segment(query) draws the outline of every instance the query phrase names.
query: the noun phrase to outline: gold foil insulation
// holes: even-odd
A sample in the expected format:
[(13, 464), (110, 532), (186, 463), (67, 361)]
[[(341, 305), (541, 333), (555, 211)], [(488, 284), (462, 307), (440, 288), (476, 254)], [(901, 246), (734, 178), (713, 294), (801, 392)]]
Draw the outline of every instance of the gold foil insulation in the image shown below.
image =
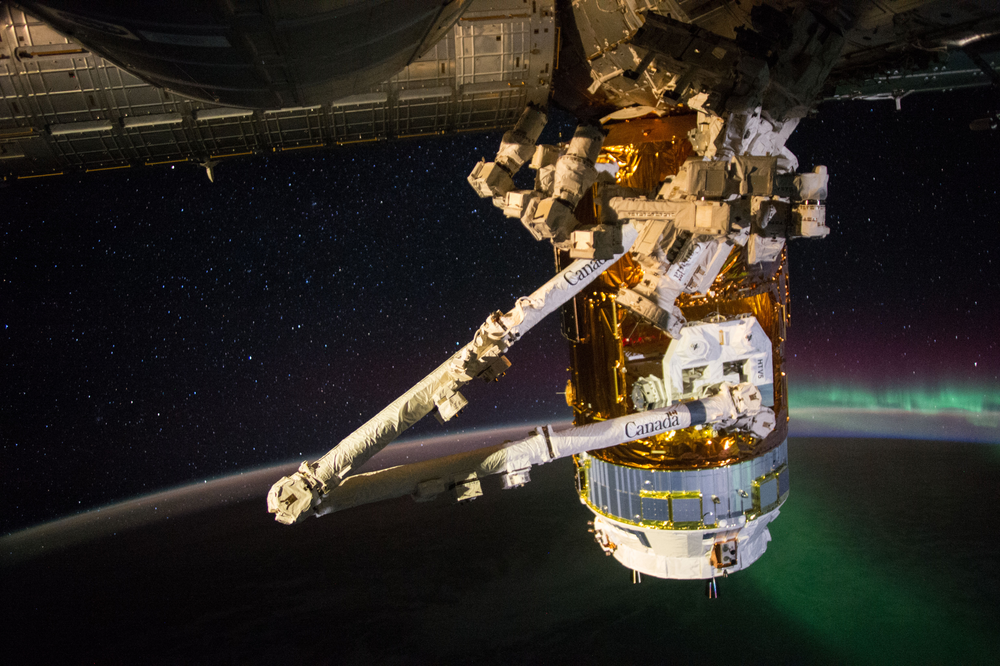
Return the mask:
[(677, 173), (684, 162), (694, 152), (686, 134), (696, 126), (696, 113), (657, 119), (641, 119), (617, 123), (606, 127), (609, 132), (597, 162), (616, 163), (619, 168), (616, 180), (620, 185), (650, 190), (656, 188), (666, 177)]
[[(685, 429), (593, 452), (594, 456), (613, 464), (652, 469), (685, 469), (728, 465), (755, 457), (779, 445), (787, 436), (787, 396), (783, 366), (785, 329), (788, 319), (788, 285), (786, 253), (772, 264), (748, 265), (745, 248), (735, 248), (706, 295), (683, 295), (676, 301), (688, 322), (716, 316), (754, 315), (772, 342), (776, 430), (762, 441), (748, 434), (720, 434), (710, 426)], [(672, 338), (647, 321), (616, 305), (616, 295), (620, 286), (634, 286), (642, 280), (643, 268), (627, 254), (589, 288), (564, 307), (564, 331), (571, 344), (571, 378), (567, 388), (567, 402), (573, 407), (577, 426), (636, 412), (630, 397), (634, 381), (649, 374), (662, 374), (662, 359)], [(694, 151), (685, 135), (695, 125), (695, 115), (628, 121), (612, 126), (598, 162), (618, 164), (618, 184), (654, 191), (666, 177), (675, 174)], [(592, 197), (584, 199), (576, 211), (581, 222), (593, 224), (596, 220)], [(627, 352), (645, 357), (635, 361), (628, 359)]]

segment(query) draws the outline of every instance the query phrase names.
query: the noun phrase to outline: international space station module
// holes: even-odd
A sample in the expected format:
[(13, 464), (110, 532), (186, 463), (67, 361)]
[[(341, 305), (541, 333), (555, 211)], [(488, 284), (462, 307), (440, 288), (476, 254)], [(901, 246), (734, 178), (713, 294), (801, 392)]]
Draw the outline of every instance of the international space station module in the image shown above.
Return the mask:
[[(154, 4), (26, 0), (0, 5), (7, 23), (1, 42), (0, 174), (6, 182), (77, 172), (185, 162), (213, 172), (229, 159), (245, 155), (474, 130), (507, 129), (493, 161), (470, 164), (469, 185), (534, 237), (555, 247), (555, 277), (504, 312), (491, 313), (470, 342), (322, 457), (277, 482), (267, 496), (268, 510), (283, 524), (405, 494), (423, 502), (448, 492), (461, 502), (482, 494), (480, 479), (498, 473), (507, 489), (528, 483), (534, 465), (572, 456), (579, 499), (593, 514), (592, 529), (599, 547), (639, 575), (713, 581), (759, 560), (770, 539), (769, 526), (790, 494), (784, 346), (788, 321), (788, 239), (825, 237), (828, 174), (821, 164), (802, 171), (784, 142), (823, 98), (900, 99), (911, 92), (994, 82), (1000, 15), (991, 2), (919, 0), (889, 6), (857, 0), (618, 0), (502, 0), (326, 3), (283, 0), (175, 2), (170, 17)], [(459, 389), (475, 379), (494, 381), (508, 371), (510, 348), (546, 316), (560, 316), (572, 359), (565, 395), (575, 417), (571, 429), (538, 428), (523, 439), (420, 463), (357, 474), (360, 466), (425, 415), (448, 421), (468, 403)], [(537, 144), (551, 104), (581, 119), (573, 138), (560, 145)]]

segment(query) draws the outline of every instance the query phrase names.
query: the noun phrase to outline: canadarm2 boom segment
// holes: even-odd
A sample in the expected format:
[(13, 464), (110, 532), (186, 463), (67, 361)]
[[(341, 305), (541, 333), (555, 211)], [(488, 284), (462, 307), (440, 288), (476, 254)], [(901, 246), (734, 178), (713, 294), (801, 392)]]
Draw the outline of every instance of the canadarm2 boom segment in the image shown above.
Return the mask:
[(471, 499), (481, 494), (479, 479), (494, 474), (502, 474), (504, 488), (516, 487), (528, 482), (531, 466), (695, 425), (705, 424), (746, 426), (751, 421), (755, 421), (758, 434), (762, 436), (774, 428), (775, 418), (772, 410), (761, 406), (760, 390), (751, 383), (736, 385), (721, 384), (716, 394), (702, 399), (558, 431), (548, 426), (539, 427), (526, 438), (441, 458), (352, 476), (321, 498), (314, 512), (321, 515), (379, 501), (410, 495), (418, 501), (428, 500), (451, 489), (458, 499)]
[(298, 471), (276, 483), (268, 494), (268, 509), (280, 523), (292, 524), (311, 514), (322, 497), (341, 484), (345, 478), (419, 420), (436, 409), (442, 423), (453, 416), (468, 402), (457, 390), (476, 377), (489, 381), (502, 375), (511, 364), (502, 354), (522, 335), (581, 291), (630, 249), (639, 234), (631, 224), (623, 226), (622, 251), (607, 259), (578, 259), (529, 296), (520, 298), (507, 314), (495, 313), (479, 328), (473, 340), (322, 457), (314, 462), (303, 462)]

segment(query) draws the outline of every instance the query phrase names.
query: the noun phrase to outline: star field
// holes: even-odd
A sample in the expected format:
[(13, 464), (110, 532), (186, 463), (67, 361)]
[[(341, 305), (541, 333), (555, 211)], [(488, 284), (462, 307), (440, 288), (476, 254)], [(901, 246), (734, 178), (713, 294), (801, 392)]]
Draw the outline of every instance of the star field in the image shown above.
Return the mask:
[[(495, 155), (498, 132), (235, 160), (217, 166), (214, 185), (192, 164), (17, 183), (6, 190), (0, 265), (3, 337), (2, 476), (8, 502), (0, 527), (3, 532), (142, 493), (323, 453), (464, 344), (491, 311), (504, 310), (552, 276), (552, 251), (471, 191), (464, 178), (477, 160)], [(793, 403), (795, 387), (863, 386), (873, 391), (948, 384), (995, 395), (1000, 365), (992, 329), (997, 322), (998, 136), (968, 131), (968, 122), (989, 109), (988, 91), (909, 96), (898, 114), (890, 101), (828, 104), (788, 142), (804, 169), (826, 163), (831, 173), (828, 222), (833, 234), (824, 240), (791, 243), (792, 322), (787, 349)], [(414, 433), (447, 433), (478, 426), (568, 419), (563, 395), (569, 355), (555, 318), (527, 335), (508, 355), (514, 366), (499, 384), (469, 387), (470, 406), (456, 421), (440, 427), (432, 418)], [(569, 118), (555, 113), (544, 141), (572, 130)]]
[(891, 102), (829, 103), (821, 107), (819, 117), (802, 123), (788, 143), (803, 165), (826, 164), (831, 173), (827, 221), (833, 233), (822, 241), (791, 244), (792, 308), (789, 373), (793, 381), (815, 386), (837, 382), (859, 384), (876, 389), (921, 389), (943, 385), (964, 386), (989, 393), (988, 404), (1000, 404), (998, 346), (991, 329), (997, 324), (998, 265), (997, 223), (1000, 217), (997, 174), (1000, 167), (997, 133), (970, 132), (968, 123), (996, 105), (996, 95), (987, 89), (909, 96), (898, 113)]

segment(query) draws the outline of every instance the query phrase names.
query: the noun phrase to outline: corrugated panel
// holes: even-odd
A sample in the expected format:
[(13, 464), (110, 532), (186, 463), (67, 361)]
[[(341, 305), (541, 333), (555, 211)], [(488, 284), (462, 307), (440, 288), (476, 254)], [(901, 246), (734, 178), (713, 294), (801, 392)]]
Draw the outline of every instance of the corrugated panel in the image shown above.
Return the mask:
[[(714, 525), (718, 520), (735, 518), (769, 507), (786, 498), (789, 491), (787, 459), (787, 441), (759, 457), (733, 465), (715, 468), (686, 470), (658, 470), (635, 468), (612, 464), (596, 458), (589, 458), (587, 501), (602, 513), (628, 522), (663, 521), (672, 520), (668, 501), (673, 502), (672, 519), (675, 523), (697, 522), (703, 512), (705, 525)], [(753, 492), (758, 496), (759, 506), (754, 504)], [(755, 482), (760, 488), (754, 491)], [(713, 496), (720, 499), (714, 503)]]

